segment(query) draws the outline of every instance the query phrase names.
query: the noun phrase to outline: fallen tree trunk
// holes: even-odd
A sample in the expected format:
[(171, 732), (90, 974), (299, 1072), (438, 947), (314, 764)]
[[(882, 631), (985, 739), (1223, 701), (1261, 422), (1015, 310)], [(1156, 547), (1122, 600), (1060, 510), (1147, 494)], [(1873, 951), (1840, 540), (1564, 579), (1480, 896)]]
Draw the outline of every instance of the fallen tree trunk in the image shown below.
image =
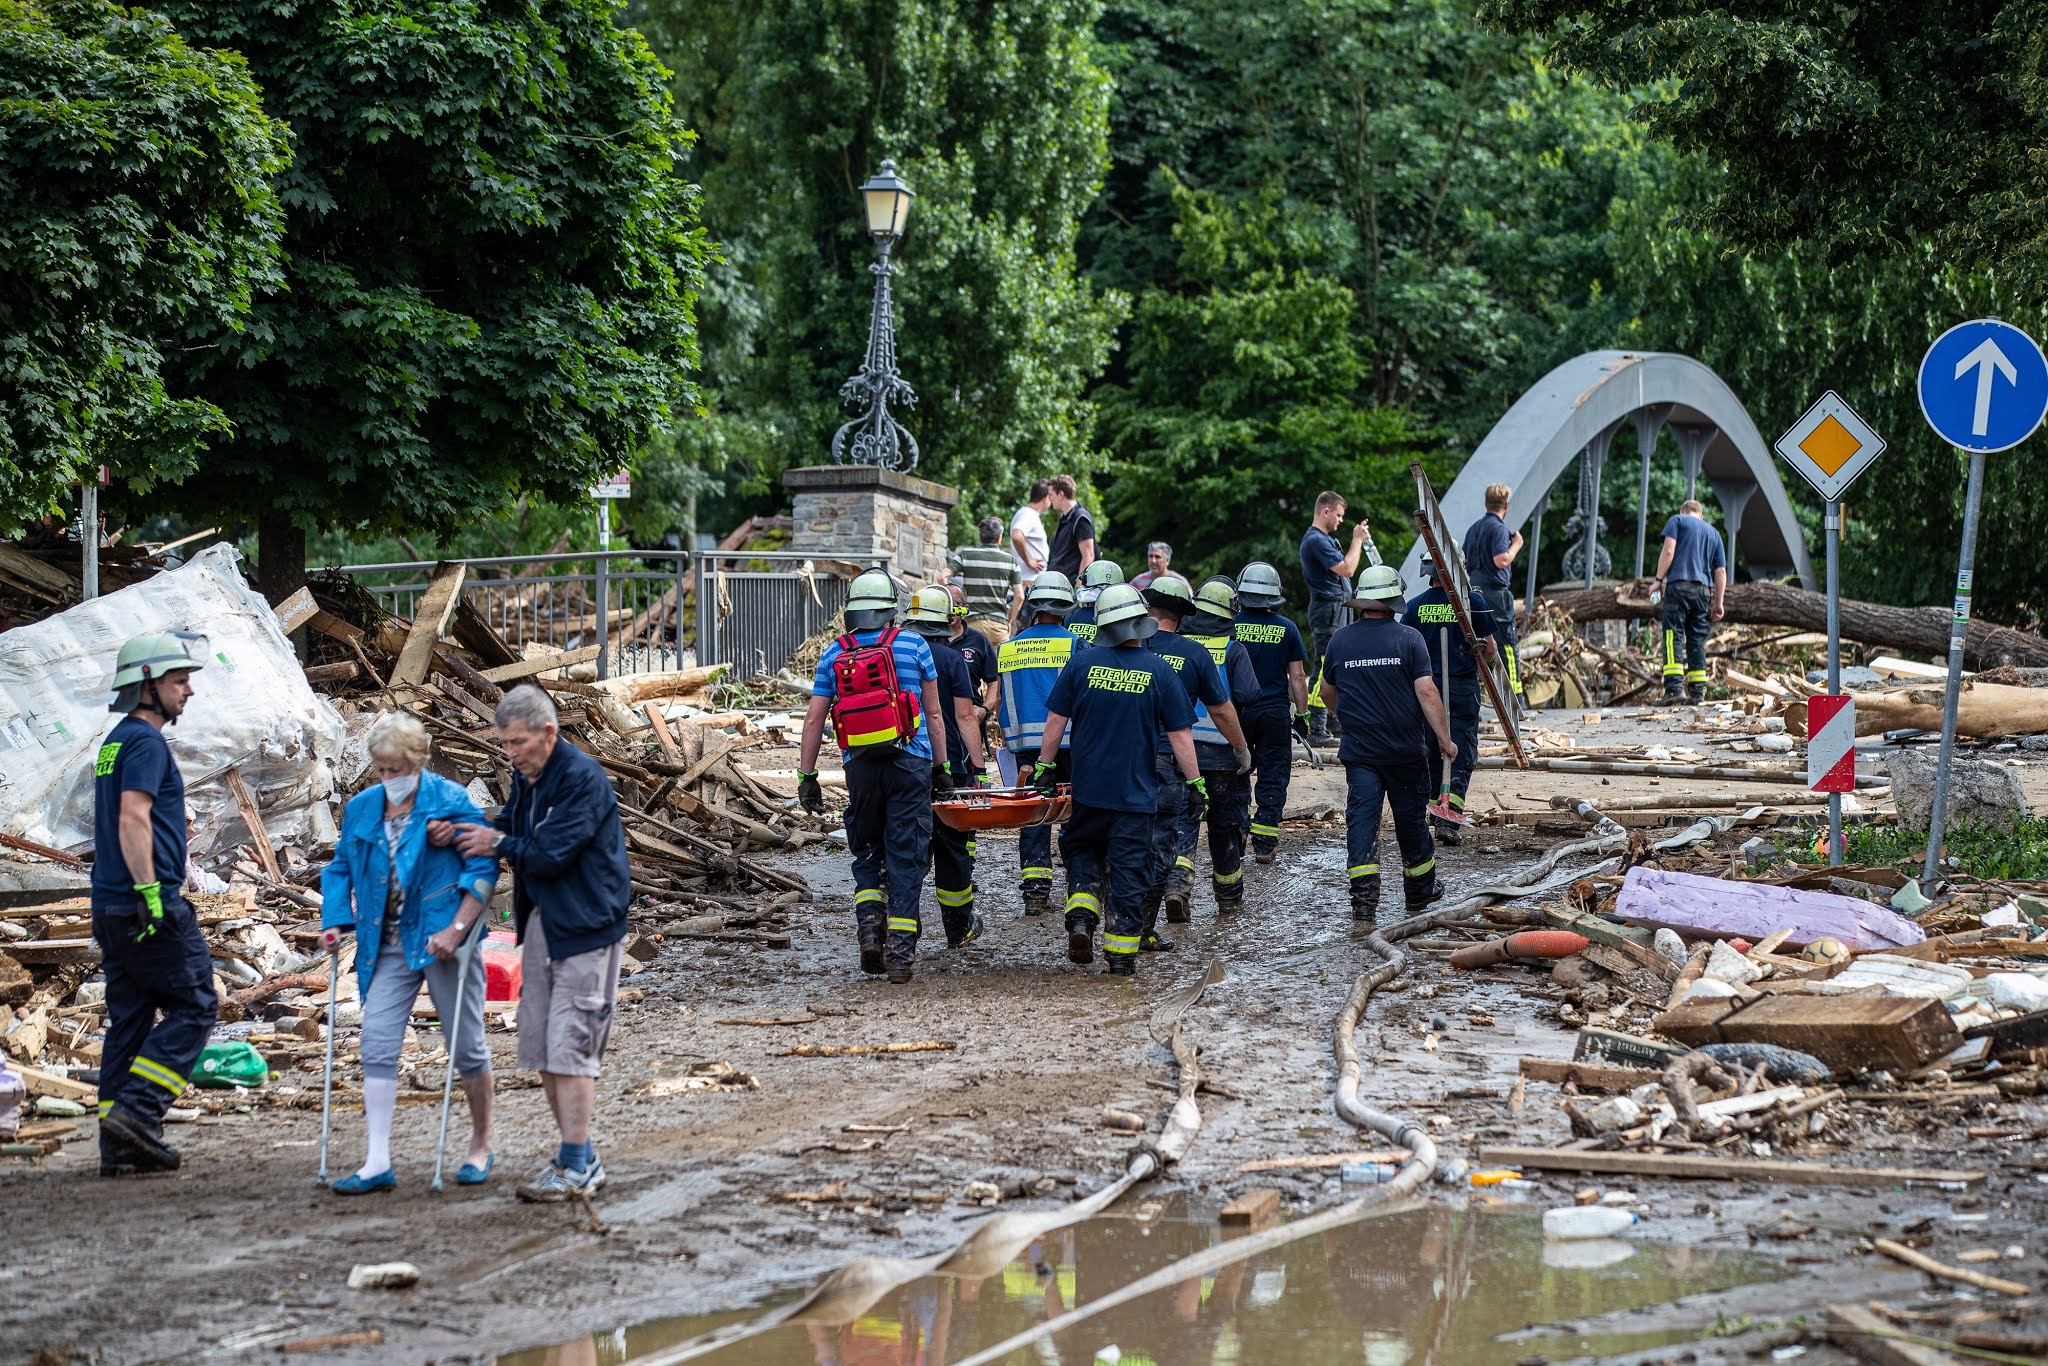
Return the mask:
[[(1938, 607), (1897, 607), (1845, 599), (1840, 604), (1842, 637), (1945, 660), (1951, 621), (1950, 610)], [(1737, 624), (1772, 625), (1811, 631), (1826, 630), (1826, 596), (1773, 581), (1731, 584), (1725, 596), (1726, 621)], [(1545, 591), (1540, 595), (1576, 620), (1655, 618), (1658, 610), (1630, 582), (1600, 583), (1589, 589), (1570, 588)], [(2024, 667), (2048, 666), (2048, 641), (2038, 635), (1973, 621), (1966, 637), (1965, 662), (1975, 669), (2009, 664)]]
[[(1965, 679), (1959, 696), (1957, 734), (1968, 738), (1988, 739), (2048, 732), (2048, 690), (1985, 683)], [(1888, 692), (1861, 692), (1856, 695), (1856, 732), (1859, 736), (1876, 735), (1896, 729), (1940, 730), (1945, 690), (1931, 686)], [(1807, 730), (1805, 701), (1786, 702), (1784, 710), (1787, 734), (1803, 738)]]

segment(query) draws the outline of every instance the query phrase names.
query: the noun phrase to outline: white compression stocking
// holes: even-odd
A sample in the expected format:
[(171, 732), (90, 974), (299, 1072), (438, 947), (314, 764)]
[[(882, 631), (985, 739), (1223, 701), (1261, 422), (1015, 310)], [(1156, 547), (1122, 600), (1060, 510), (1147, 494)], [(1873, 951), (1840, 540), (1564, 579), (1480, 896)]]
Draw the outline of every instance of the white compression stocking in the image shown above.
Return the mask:
[(365, 1077), (363, 1083), (364, 1101), (368, 1135), (367, 1157), (357, 1176), (367, 1179), (377, 1176), (390, 1168), (390, 1137), (398, 1085), (396, 1078), (381, 1078)]

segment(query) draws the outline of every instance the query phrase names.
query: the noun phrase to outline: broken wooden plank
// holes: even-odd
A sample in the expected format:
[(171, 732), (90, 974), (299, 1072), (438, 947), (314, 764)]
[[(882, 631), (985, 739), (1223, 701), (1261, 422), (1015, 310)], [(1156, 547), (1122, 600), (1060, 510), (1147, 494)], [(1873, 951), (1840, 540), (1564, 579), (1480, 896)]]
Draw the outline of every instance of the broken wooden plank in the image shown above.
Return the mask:
[(487, 668), (521, 663), (521, 656), (498, 634), (471, 599), (464, 597), (459, 599), (450, 624), (450, 632), (458, 642), (481, 660)]
[(600, 686), (626, 706), (632, 707), (651, 699), (679, 697), (703, 691), (728, 670), (726, 665), (717, 664), (658, 673), (638, 674), (610, 680)]
[(1658, 1070), (1524, 1056), (1520, 1060), (1519, 1068), (1522, 1078), (1561, 1085), (1570, 1084), (1581, 1090), (1606, 1093), (1627, 1093), (1642, 1085), (1661, 1083), (1662, 1073)]
[(642, 709), (651, 724), (653, 731), (660, 746), (666, 755), (672, 759), (681, 759), (681, 751), (657, 702), (650, 701), (643, 704)]
[(1880, 1238), (1875, 1240), (1873, 1245), (1878, 1252), (1941, 1279), (2012, 1297), (2024, 1297), (2034, 1293), (2031, 1286), (1962, 1267), (1949, 1266), (1893, 1240)]
[(322, 609), (313, 613), (305, 623), (318, 632), (342, 643), (360, 647), (365, 635), (361, 629), (330, 612)]
[(97, 954), (97, 947), (94, 940), (88, 937), (18, 941), (6, 944), (5, 948), (8, 955), (21, 963), (47, 963), (77, 961)]
[(359, 664), (353, 661), (342, 661), (328, 664), (309, 666), (304, 671), (308, 683), (317, 686), (337, 684), (349, 681), (359, 676), (362, 672)]
[(1776, 1160), (1741, 1160), (1688, 1155), (1502, 1146), (1482, 1149), (1477, 1160), (1484, 1166), (1515, 1166), (1554, 1170), (1685, 1178), (1740, 1180), (1805, 1185), (1887, 1185), (1910, 1182), (1975, 1184), (1987, 1178), (1982, 1169), (1926, 1168), (1838, 1167), (1822, 1163)]
[(1966, 1039), (1989, 1038), (1995, 1056), (2048, 1046), (2048, 1009), (1971, 1027), (1963, 1032)]
[(470, 694), (486, 703), (493, 704), (502, 699), (503, 691), (499, 686), (488, 679), (477, 669), (448, 646), (438, 644), (434, 651), (436, 662)]
[(503, 685), (558, 669), (596, 660), (602, 652), (602, 647), (592, 645), (553, 653), (481, 670), (482, 676), (496, 684)]
[(81, 584), (69, 575), (20, 550), (12, 544), (0, 544), (0, 577), (17, 584), (24, 590), (57, 605), (79, 600), (82, 593)]
[(1686, 1001), (1658, 1016), (1653, 1024), (1660, 1033), (1691, 1046), (1712, 1043), (1769, 1043), (1806, 1052), (1839, 1072), (1879, 1066), (1907, 1072), (1948, 1054), (1964, 1041), (1943, 1003), (1930, 998), (1765, 994), (1746, 1002), (1730, 1000)]
[(1275, 1188), (1261, 1187), (1244, 1192), (1225, 1204), (1219, 1212), (1219, 1222), (1225, 1226), (1255, 1226), (1272, 1218), (1278, 1213), (1282, 1193)]
[(847, 1045), (803, 1044), (778, 1052), (774, 1056), (823, 1057), (842, 1057), (884, 1054), (904, 1054), (939, 1051), (951, 1051), (957, 1049), (957, 1043), (950, 1041), (915, 1041), (883, 1044), (851, 1044)]
[(302, 585), (299, 589), (277, 604), (273, 609), (283, 633), (289, 635), (308, 623), (312, 617), (321, 610), (315, 601), (309, 586)]
[(29, 1096), (44, 1096), (93, 1104), (98, 1098), (98, 1090), (96, 1086), (27, 1066), (17, 1066), (14, 1070), (24, 1078)]
[(58, 849), (19, 837), (0, 833), (0, 846), (28, 853), (78, 869), (88, 868), (85, 860)]
[(267, 875), (274, 880), (282, 881), (283, 876), (275, 850), (263, 822), (255, 799), (237, 769), (232, 767), (225, 770), (224, 778), (248, 830), (255, 849)]
[(1827, 1306), (1827, 1333), (1830, 1341), (1862, 1360), (1882, 1366), (1959, 1366), (1957, 1358), (1934, 1347), (1906, 1339), (1915, 1336), (1890, 1327), (1868, 1310), (1856, 1305), (1836, 1303)]
[(467, 573), (467, 566), (460, 562), (444, 561), (437, 565), (428, 587), (418, 600), (412, 625), (390, 677), (390, 683), (425, 683), (435, 647), (448, 627)]

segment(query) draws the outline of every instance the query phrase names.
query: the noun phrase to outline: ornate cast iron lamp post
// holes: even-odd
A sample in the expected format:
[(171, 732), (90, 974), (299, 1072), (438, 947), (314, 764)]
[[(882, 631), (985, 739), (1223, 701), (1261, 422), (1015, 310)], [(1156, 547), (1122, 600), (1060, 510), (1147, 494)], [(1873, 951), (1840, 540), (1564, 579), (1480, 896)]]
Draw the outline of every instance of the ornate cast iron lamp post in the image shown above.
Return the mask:
[(830, 445), (833, 462), (875, 466), (907, 472), (915, 469), (920, 455), (916, 440), (888, 410), (892, 400), (905, 407), (915, 405), (917, 395), (897, 371), (890, 282), (894, 269), (889, 256), (903, 234), (913, 193), (898, 175), (894, 160), (884, 160), (878, 172), (860, 187), (867, 230), (876, 243), (879, 260), (868, 268), (875, 280), (867, 349), (861, 368), (841, 386), (842, 401), (865, 402), (865, 412), (837, 430)]

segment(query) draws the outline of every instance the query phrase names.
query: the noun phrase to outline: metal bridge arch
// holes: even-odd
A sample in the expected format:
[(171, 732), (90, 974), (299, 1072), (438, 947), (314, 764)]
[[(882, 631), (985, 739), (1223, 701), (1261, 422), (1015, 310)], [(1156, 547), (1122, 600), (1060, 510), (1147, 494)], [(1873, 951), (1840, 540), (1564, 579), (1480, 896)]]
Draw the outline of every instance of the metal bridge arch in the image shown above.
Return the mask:
[[(1732, 581), (1738, 545), (1752, 578), (1781, 578), (1790, 573), (1809, 589), (1816, 585), (1803, 537), (1771, 452), (1738, 398), (1709, 367), (1687, 356), (1672, 353), (1601, 351), (1581, 355), (1556, 367), (1522, 395), (1488, 433), (1440, 500), (1446, 523), (1458, 535), (1484, 513), (1485, 486), (1500, 482), (1514, 489), (1507, 521), (1512, 531), (1537, 518), (1527, 533), (1526, 575), (1532, 596), (1545, 507), (1555, 481), (1580, 460), (1590, 465), (1597, 500), (1600, 475), (1616, 433), (1632, 427), (1640, 460), (1637, 503), (1636, 573), (1654, 572), (1655, 550), (1647, 533), (1678, 509), (1646, 507), (1650, 462), (1661, 429), (1671, 426), (1693, 497), (1703, 476), (1722, 509)], [(1415, 582), (1422, 548), (1419, 541), (1401, 566), (1405, 579)], [(1597, 526), (1597, 517), (1588, 523), (1588, 545)], [(1749, 507), (1758, 492), (1763, 494), (1761, 509)]]

